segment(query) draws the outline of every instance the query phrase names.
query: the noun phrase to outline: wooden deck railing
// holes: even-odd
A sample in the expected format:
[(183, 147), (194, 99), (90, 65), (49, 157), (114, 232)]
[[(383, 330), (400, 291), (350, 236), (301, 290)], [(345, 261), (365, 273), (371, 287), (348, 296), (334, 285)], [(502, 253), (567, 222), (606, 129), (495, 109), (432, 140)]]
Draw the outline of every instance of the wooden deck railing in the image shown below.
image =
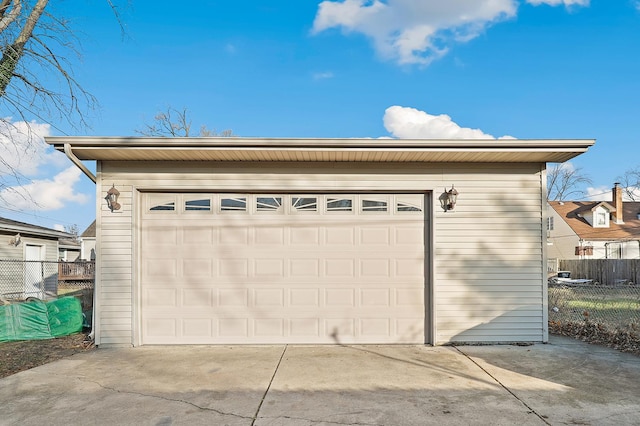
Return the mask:
[(95, 275), (95, 261), (78, 261), (76, 262), (58, 262), (58, 281), (64, 281), (94, 280)]

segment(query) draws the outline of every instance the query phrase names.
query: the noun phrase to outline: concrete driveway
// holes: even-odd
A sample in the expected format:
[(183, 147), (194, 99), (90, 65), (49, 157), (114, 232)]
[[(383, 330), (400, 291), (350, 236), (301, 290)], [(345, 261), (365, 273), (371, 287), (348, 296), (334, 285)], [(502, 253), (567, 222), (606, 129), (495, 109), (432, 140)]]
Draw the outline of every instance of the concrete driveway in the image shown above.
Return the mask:
[(100, 349), (26, 371), (0, 380), (0, 424), (43, 425), (93, 424), (108, 425), (411, 425), (439, 424), (524, 425), (564, 424), (601, 425), (640, 424), (640, 357), (630, 355), (564, 338), (553, 337), (550, 344), (527, 346), (471, 346), (449, 347), (394, 346), (169, 346), (126, 349)]

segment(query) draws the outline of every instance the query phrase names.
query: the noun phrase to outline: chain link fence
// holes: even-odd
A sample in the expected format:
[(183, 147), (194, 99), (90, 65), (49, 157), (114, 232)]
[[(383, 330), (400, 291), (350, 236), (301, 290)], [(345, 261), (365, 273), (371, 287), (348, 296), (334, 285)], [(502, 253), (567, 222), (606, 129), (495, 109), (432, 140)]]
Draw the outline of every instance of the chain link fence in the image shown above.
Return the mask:
[(43, 299), (56, 296), (58, 291), (58, 262), (40, 261), (4, 260), (0, 260), (0, 298), (7, 300), (16, 300), (25, 299), (32, 297)]
[(25, 300), (31, 296), (42, 300), (72, 293), (86, 293), (86, 289), (93, 291), (95, 266), (93, 262), (67, 262), (45, 261), (31, 261), (0, 259), (0, 298), (8, 301), (17, 300)]
[(604, 285), (594, 284), (566, 284), (550, 282), (548, 289), (549, 305), (549, 331), (554, 334), (558, 334), (576, 338), (589, 342), (605, 345), (622, 351), (635, 353), (640, 355), (640, 286), (635, 284)]

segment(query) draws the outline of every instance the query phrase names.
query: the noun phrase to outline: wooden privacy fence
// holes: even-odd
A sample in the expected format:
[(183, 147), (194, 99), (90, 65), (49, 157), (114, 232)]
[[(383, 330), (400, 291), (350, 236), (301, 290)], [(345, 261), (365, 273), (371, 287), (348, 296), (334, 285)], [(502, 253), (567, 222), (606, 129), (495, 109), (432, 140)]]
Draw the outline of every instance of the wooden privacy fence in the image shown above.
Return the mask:
[(591, 279), (603, 285), (636, 284), (640, 284), (640, 259), (581, 259), (577, 260), (558, 260), (559, 265), (558, 269), (562, 271), (571, 271), (571, 279)]
[(58, 262), (58, 281), (92, 281), (95, 276), (95, 261), (78, 261), (76, 262)]

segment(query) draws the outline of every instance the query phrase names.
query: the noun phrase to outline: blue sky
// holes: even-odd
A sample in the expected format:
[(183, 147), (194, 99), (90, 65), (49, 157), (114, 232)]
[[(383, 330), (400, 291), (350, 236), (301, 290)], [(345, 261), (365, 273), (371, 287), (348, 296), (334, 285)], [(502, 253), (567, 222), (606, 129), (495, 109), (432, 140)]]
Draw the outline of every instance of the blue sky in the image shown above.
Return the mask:
[[(98, 99), (99, 107), (86, 113), (91, 128), (74, 128), (63, 122), (32, 117), (40, 134), (116, 136), (133, 135), (160, 110), (187, 108), (195, 128), (232, 129), (236, 135), (250, 137), (379, 137), (459, 138), (463, 137), (570, 138), (596, 138), (596, 146), (570, 163), (592, 177), (593, 185), (585, 190), (606, 200), (613, 182), (628, 169), (640, 166), (635, 124), (640, 113), (640, 2), (633, 0), (364, 0), (318, 1), (287, 0), (259, 1), (200, 1), (178, 6), (170, 2), (144, 1), (116, 2), (126, 33), (124, 37), (106, 1), (79, 0), (57, 3), (54, 10), (69, 18), (82, 43), (82, 58), (72, 61), (77, 80)], [(37, 210), (24, 199), (12, 199), (0, 208), (0, 216), (51, 227), (75, 224), (84, 229), (95, 217), (95, 186), (63, 156), (41, 145), (28, 161), (19, 162), (30, 182), (20, 182), (39, 204)]]

